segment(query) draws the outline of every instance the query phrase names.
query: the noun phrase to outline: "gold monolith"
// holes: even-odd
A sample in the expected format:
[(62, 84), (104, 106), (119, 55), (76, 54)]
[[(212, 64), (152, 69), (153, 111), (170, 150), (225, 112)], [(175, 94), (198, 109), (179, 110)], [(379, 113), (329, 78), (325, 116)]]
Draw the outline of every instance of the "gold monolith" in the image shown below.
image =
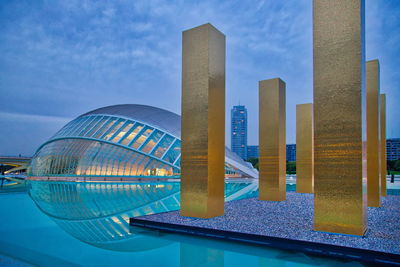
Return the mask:
[(274, 79), (259, 81), (259, 200), (281, 201), (286, 199), (286, 110), (285, 83), (279, 78)]
[(314, 91), (314, 229), (318, 231), (358, 235), (364, 235), (367, 226), (366, 215), (366, 162), (363, 143), (366, 139), (365, 72), (364, 17), (364, 0), (351, 1), (345, 0), (313, 0), (313, 47)]
[(181, 164), (181, 215), (202, 218), (207, 218), (224, 215), (224, 168), (225, 146), (225, 36), (210, 24), (206, 24), (183, 32), (182, 63), (182, 111), (181, 134), (182, 141)]
[(301, 193), (313, 193), (314, 183), (314, 156), (313, 115), (313, 104), (297, 104), (296, 107), (296, 192)]
[(387, 165), (386, 144), (386, 95), (384, 94), (380, 94), (380, 147), (381, 145), (380, 153), (381, 163), (380, 167), (381, 177), (381, 196), (387, 196), (387, 189), (386, 185), (387, 181), (386, 179), (387, 173)]
[(367, 184), (368, 206), (373, 207), (380, 207), (381, 203), (380, 196), (381, 192), (380, 171), (380, 142), (379, 144), (380, 136), (380, 107), (379, 109), (380, 101), (380, 87), (379, 60), (373, 60), (366, 63), (366, 74), (367, 116)]

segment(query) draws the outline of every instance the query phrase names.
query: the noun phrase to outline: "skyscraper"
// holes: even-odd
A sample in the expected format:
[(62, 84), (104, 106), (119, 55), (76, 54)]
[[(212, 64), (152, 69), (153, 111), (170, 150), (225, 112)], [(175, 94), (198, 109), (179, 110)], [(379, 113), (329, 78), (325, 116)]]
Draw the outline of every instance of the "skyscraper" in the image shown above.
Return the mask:
[(247, 109), (243, 105), (233, 106), (231, 113), (231, 150), (241, 157), (243, 159), (247, 159)]
[(247, 148), (247, 159), (254, 158), (259, 158), (259, 146), (257, 145), (248, 145)]
[(290, 162), (295, 161), (296, 161), (296, 144), (287, 144), (286, 147), (286, 160)]
[(387, 160), (396, 160), (400, 159), (400, 138), (390, 138), (392, 139), (387, 139), (386, 143), (387, 155)]

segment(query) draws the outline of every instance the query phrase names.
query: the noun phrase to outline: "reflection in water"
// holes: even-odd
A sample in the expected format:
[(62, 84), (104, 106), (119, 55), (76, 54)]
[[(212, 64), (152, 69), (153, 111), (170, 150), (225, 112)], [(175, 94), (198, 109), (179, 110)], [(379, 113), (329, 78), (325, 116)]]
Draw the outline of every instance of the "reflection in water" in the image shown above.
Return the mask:
[[(156, 237), (149, 238), (130, 230), (128, 218), (176, 210), (180, 208), (180, 182), (77, 182), (55, 181), (35, 181), (31, 180), (29, 186), (29, 193), (31, 197), (42, 211), (51, 218), (64, 230), (77, 239), (95, 246), (113, 250), (146, 250), (165, 245), (164, 240), (155, 240)], [(254, 180), (239, 180), (225, 183), (225, 197), (226, 201), (256, 196), (258, 185)]]
[(224, 250), (220, 250), (203, 246), (197, 246), (192, 244), (184, 243), (180, 243), (180, 267), (190, 267), (207, 266), (224, 267)]
[[(347, 266), (364, 266), (361, 264), (351, 260), (334, 259), (323, 257), (313, 256), (298, 252), (271, 248), (265, 246), (248, 244), (195, 236), (169, 233), (164, 233), (157, 237), (164, 240), (169, 240), (172, 244), (179, 243), (179, 258), (181, 267), (210, 266), (216, 267), (231, 266), (257, 266), (261, 267), (278, 266), (337, 266), (344, 264)], [(156, 231), (147, 230), (141, 234), (154, 237), (159, 233)]]

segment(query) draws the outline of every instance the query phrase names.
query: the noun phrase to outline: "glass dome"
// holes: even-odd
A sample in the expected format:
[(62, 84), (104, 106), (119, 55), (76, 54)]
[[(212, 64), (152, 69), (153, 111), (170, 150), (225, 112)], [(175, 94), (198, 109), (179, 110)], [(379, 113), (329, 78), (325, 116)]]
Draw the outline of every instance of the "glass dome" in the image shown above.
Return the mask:
[[(100, 108), (82, 115), (71, 121), (40, 147), (33, 157), (28, 172), (29, 179), (36, 180), (118, 180), (143, 177), (150, 178), (180, 178), (180, 156), (181, 152), (180, 127), (180, 116), (169, 111), (149, 106), (128, 104)], [(257, 178), (259, 173), (247, 163), (226, 148), (225, 165), (226, 177), (234, 177)]]

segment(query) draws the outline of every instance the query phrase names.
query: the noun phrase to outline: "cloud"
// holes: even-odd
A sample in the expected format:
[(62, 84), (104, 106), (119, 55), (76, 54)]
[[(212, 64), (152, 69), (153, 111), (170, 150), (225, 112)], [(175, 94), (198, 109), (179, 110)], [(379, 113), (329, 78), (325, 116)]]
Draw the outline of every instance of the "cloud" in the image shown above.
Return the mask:
[(61, 117), (57, 116), (50, 116), (44, 115), (30, 114), (12, 113), (4, 112), (0, 112), (0, 121), (2, 121), (5, 123), (8, 121), (23, 123), (27, 122), (32, 123), (63, 123), (67, 124), (66, 123), (72, 120), (72, 118)]

